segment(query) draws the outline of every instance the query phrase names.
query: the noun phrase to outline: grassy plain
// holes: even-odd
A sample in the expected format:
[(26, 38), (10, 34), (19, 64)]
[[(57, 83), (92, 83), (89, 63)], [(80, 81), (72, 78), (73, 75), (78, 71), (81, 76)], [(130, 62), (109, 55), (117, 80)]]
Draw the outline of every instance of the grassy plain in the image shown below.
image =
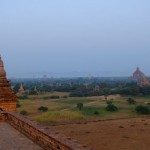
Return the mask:
[[(68, 97), (70, 93), (64, 93), (55, 92), (51, 93), (45, 93), (40, 95), (32, 96), (28, 96), (28, 99), (24, 100), (18, 100), (21, 106), (17, 111), (19, 112), (23, 110), (26, 110), (30, 119), (43, 124), (51, 126), (51, 129), (56, 130), (59, 134), (59, 132), (65, 134), (67, 137), (75, 139), (79, 141), (83, 144), (96, 150), (102, 149), (105, 150), (116, 150), (125, 149), (132, 150), (134, 149), (145, 150), (149, 149), (150, 128), (149, 123), (150, 125), (150, 120), (149, 116), (138, 116), (135, 111), (135, 107), (140, 104), (144, 104), (146, 102), (150, 102), (150, 97), (134, 97), (137, 103), (136, 105), (130, 105), (125, 101), (130, 97), (125, 97), (118, 95), (113, 96), (113, 95), (108, 96), (108, 99), (113, 99), (113, 104), (117, 106), (118, 110), (115, 112), (110, 112), (106, 111), (105, 107), (107, 106), (105, 98), (103, 96), (87, 97), (76, 97), (78, 98)], [(37, 110), (41, 106), (46, 106), (49, 108), (47, 112), (41, 112)], [(77, 107), (77, 103), (83, 103), (83, 108), (80, 112)], [(60, 99), (55, 99), (49, 98), (52, 96), (60, 96)], [(128, 119), (122, 119), (126, 117)]]
[[(28, 96), (28, 99), (24, 100), (19, 100), (21, 107), (16, 110), (19, 112), (25, 109), (28, 113), (28, 117), (32, 120), (36, 121), (40, 123), (48, 125), (57, 124), (74, 123), (88, 121), (102, 120), (111, 119), (123, 118), (136, 117), (137, 115), (135, 112), (135, 106), (137, 105), (129, 105), (126, 101), (128, 97), (123, 97), (119, 95), (112, 96), (108, 96), (108, 99), (113, 99), (113, 104), (114, 104), (118, 107), (118, 111), (114, 112), (109, 112), (105, 110), (106, 104), (107, 106), (106, 101), (103, 96), (87, 97), (78, 98), (69, 97), (69, 93), (54, 92), (52, 93), (46, 93), (39, 95), (32, 96)], [(137, 104), (143, 104), (146, 102), (150, 102), (150, 98), (148, 97), (135, 97), (134, 99), (136, 100)], [(41, 106), (45, 106), (49, 108), (47, 112), (41, 112), (37, 109)], [(77, 103), (83, 103), (83, 108), (80, 112), (77, 107)], [(60, 98), (58, 99), (53, 99), (49, 98), (52, 96), (60, 96)]]

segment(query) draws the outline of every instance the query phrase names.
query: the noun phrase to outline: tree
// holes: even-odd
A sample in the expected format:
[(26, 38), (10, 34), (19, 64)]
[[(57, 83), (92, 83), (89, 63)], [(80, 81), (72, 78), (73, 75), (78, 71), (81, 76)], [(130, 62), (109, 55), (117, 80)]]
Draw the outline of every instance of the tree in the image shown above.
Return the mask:
[(107, 102), (106, 110), (109, 111), (114, 112), (112, 111), (117, 111), (119, 109), (111, 102), (113, 101), (107, 101), (106, 104)]
[(107, 99), (107, 98), (110, 93), (110, 89), (108, 88), (104, 88), (103, 90), (105, 98), (106, 101)]
[(138, 114), (150, 114), (150, 108), (147, 106), (142, 105), (138, 105), (138, 107), (137, 105), (135, 109)]
[(43, 111), (44, 112), (48, 111), (48, 107), (44, 106), (40, 106), (38, 109), (39, 111)]
[(13, 90), (15, 94), (18, 93), (19, 87), (20, 89), (20, 84), (18, 83), (14, 85), (16, 86), (13, 87)]
[(37, 95), (37, 92), (33, 89), (35, 88), (31, 88), (29, 91), (29, 95)]
[(109, 105), (112, 105), (113, 101), (112, 103), (112, 100), (108, 100), (105, 102)]
[(22, 95), (17, 97), (22, 100), (28, 99), (28, 96), (26, 95)]
[(20, 114), (24, 115), (28, 115), (28, 112), (26, 110), (22, 110), (21, 112), (20, 110)]
[(109, 111), (114, 112), (112, 111), (117, 111), (119, 109), (113, 104), (109, 104), (108, 106), (107, 104), (106, 110)]
[(94, 115), (99, 115), (99, 113), (100, 112), (96, 111), (95, 110)]
[(128, 104), (136, 104), (136, 101), (132, 98), (128, 98), (127, 100)]
[(21, 105), (18, 101), (16, 104), (17, 109), (18, 108), (22, 106)]
[(77, 107), (81, 112), (81, 110), (83, 107), (83, 103), (79, 103), (78, 102)]
[(144, 95), (150, 95), (150, 87), (148, 86), (142, 86), (144, 87), (140, 87), (141, 93)]

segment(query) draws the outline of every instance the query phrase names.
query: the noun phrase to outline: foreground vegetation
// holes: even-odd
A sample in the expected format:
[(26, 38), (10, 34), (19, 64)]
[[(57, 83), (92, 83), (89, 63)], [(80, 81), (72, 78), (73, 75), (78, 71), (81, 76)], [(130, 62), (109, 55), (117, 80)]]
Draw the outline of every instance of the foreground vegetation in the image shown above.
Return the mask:
[[(75, 122), (99, 120), (104, 119), (109, 119), (122, 118), (135, 117), (142, 114), (146, 115), (150, 114), (150, 86), (140, 86), (134, 81), (129, 78), (64, 78), (58, 79), (51, 78), (47, 79), (36, 79), (14, 80), (12, 82), (12, 87), (19, 97), (19, 101), (17, 105), (18, 109), (17, 111), (23, 115), (27, 116), (31, 119), (41, 123), (47, 124), (66, 123), (71, 123)], [(19, 88), (22, 83), (25, 93), (20, 93)]]
[[(109, 95), (106, 101), (105, 96), (83, 97), (82, 98), (78, 97), (69, 97), (69, 93), (55, 92), (50, 92), (52, 93), (47, 93), (39, 95), (30, 95), (29, 94), (28, 99), (23, 99), (19, 100), (19, 103), (17, 111), (23, 113), (21, 114), (26, 115), (31, 119), (40, 123), (46, 124), (48, 125), (60, 123), (69, 123), (85, 121), (90, 121), (97, 120), (122, 118), (135, 117), (142, 113), (137, 113), (136, 110), (139, 105), (146, 105), (150, 102), (150, 98), (148, 97), (135, 97), (131, 98), (127, 96), (113, 95)], [(52, 96), (59, 96), (59, 98), (54, 99), (50, 97)], [(49, 97), (50, 98), (45, 99), (45, 97)], [(150, 106), (145, 106), (148, 107)]]

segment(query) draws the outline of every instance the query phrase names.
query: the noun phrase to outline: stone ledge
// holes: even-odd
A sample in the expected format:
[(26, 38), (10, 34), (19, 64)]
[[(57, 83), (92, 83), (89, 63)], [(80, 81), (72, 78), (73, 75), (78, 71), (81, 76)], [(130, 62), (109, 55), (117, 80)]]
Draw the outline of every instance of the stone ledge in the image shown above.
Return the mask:
[(71, 139), (70, 137), (66, 137), (66, 136), (60, 133), (56, 132), (48, 127), (39, 125), (39, 124), (33, 122), (19, 114), (12, 112), (6, 113), (0, 112), (0, 115), (3, 115), (4, 118), (3, 121), (6, 121), (15, 128), (21, 132), (36, 143), (42, 147), (46, 150), (94, 150), (91, 148), (87, 148), (86, 146), (82, 145), (76, 141)]

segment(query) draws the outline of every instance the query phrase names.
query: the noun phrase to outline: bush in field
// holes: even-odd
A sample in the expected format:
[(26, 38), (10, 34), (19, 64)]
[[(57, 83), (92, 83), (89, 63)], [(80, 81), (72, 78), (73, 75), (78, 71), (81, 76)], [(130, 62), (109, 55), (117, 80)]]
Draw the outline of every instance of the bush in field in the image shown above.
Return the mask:
[(113, 104), (112, 100), (110, 100), (106, 102), (107, 104), (106, 110), (109, 111), (114, 112), (112, 111), (117, 111), (119, 109)]
[(68, 96), (63, 96), (63, 98), (68, 98)]
[(136, 101), (132, 98), (128, 98), (127, 100), (128, 104), (136, 104)]
[(24, 99), (28, 99), (28, 96), (26, 95), (20, 95), (22, 96), (18, 96), (18, 98), (24, 100)]
[(16, 105), (17, 108), (21, 107), (21, 105), (22, 104), (18, 103)]
[(31, 88), (29, 91), (29, 95), (37, 95), (39, 93), (33, 89), (35, 88)]
[(50, 99), (59, 99), (61, 97), (54, 95), (52, 96), (50, 96), (44, 97), (45, 100)]
[(94, 115), (99, 115), (99, 113), (100, 112), (96, 111), (95, 110)]
[(28, 112), (26, 110), (22, 110), (21, 112), (20, 110), (20, 114), (24, 115), (28, 115)]
[(83, 92), (79, 91), (73, 91), (75, 92), (70, 92), (72, 93), (68, 96), (73, 97), (81, 97), (85, 96)]
[(59, 99), (61, 97), (57, 96), (53, 95), (54, 96), (50, 96), (44, 97), (44, 100), (53, 99)]
[(56, 95), (54, 95), (49, 97), (52, 99), (59, 99), (60, 97)]
[(103, 91), (105, 98), (106, 101), (110, 93), (110, 89), (108, 88), (104, 88)]
[(150, 108), (147, 106), (142, 105), (138, 105), (138, 107), (137, 105), (135, 109), (138, 114), (150, 114)]
[(44, 106), (40, 106), (38, 109), (39, 111), (43, 111), (44, 112), (48, 111), (48, 107)]
[(112, 111), (110, 112), (116, 111), (119, 109), (113, 104), (108, 104), (106, 108), (107, 111)]
[(83, 106), (83, 103), (78, 103), (77, 106), (78, 109), (81, 110), (82, 110)]
[(112, 100), (108, 100), (105, 102), (109, 105), (111, 105), (113, 103)]

